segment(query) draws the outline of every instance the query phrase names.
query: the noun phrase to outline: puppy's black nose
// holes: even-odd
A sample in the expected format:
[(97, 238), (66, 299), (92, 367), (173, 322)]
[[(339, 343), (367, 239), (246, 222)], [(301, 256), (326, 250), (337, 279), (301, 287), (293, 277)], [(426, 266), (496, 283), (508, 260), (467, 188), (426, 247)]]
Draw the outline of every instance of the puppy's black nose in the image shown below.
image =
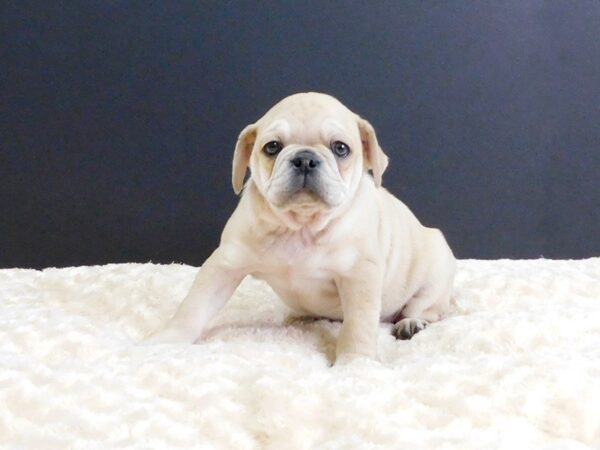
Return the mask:
[(300, 171), (306, 173), (307, 173), (315, 169), (320, 164), (320, 160), (317, 155), (313, 152), (308, 150), (304, 150), (295, 154), (294, 158), (291, 161), (292, 165)]

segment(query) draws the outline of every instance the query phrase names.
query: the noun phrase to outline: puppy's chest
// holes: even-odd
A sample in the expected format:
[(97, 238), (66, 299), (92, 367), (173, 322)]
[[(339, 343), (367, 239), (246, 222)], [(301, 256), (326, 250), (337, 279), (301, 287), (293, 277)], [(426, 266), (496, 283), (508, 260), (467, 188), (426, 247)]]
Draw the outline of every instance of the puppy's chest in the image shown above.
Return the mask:
[(264, 273), (277, 275), (285, 277), (301, 276), (327, 277), (335, 265), (335, 256), (327, 252), (325, 246), (300, 233), (293, 233), (275, 237), (265, 243), (258, 253), (259, 258), (258, 262), (259, 270)]
[(347, 272), (355, 262), (357, 252), (350, 246), (339, 246), (331, 245), (331, 241), (319, 241), (300, 232), (296, 232), (273, 237), (265, 242), (256, 251), (256, 271), (267, 276), (273, 276), (290, 281), (296, 279), (332, 280), (337, 275)]
[(289, 306), (297, 310), (334, 318), (338, 318), (341, 310), (335, 280), (336, 276), (349, 272), (356, 258), (356, 252), (352, 246), (332, 246), (328, 243), (319, 242), (298, 234), (291, 234), (271, 240), (257, 253), (258, 259), (256, 270), (253, 275), (266, 281), (280, 297)]

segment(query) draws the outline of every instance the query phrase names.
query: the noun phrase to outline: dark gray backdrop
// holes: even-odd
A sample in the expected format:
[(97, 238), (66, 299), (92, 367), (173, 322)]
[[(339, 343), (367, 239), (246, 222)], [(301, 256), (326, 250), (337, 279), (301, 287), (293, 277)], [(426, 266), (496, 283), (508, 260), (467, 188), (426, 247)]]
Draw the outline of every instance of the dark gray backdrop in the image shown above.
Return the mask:
[(133, 261), (201, 263), (218, 242), (221, 229), (237, 202), (230, 186), (230, 162), (237, 133), (280, 98), (296, 91), (316, 90), (331, 93), (372, 122), (391, 161), (383, 183), (408, 204), (425, 224), (442, 228), (459, 258), (577, 258), (600, 254), (599, 212), (600, 146), (600, 3), (595, 1), (383, 2), (374, 1), (158, 2), (141, 1), (33, 2), (4, 0), (1, 13), (0, 267), (43, 267)]

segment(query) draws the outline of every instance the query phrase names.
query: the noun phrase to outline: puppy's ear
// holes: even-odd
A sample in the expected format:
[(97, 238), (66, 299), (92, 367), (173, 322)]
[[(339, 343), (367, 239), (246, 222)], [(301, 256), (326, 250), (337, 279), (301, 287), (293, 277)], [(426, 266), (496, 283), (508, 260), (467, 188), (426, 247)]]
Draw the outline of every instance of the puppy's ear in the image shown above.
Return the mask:
[(256, 136), (256, 124), (252, 124), (245, 127), (240, 134), (237, 141), (233, 157), (232, 174), (232, 184), (235, 193), (239, 194), (243, 188), (244, 180)]
[(379, 145), (374, 129), (368, 121), (359, 117), (358, 119), (358, 123), (367, 169), (372, 170), (374, 181), (377, 187), (381, 186), (382, 179), (382, 175), (386, 169), (388, 164), (388, 158)]

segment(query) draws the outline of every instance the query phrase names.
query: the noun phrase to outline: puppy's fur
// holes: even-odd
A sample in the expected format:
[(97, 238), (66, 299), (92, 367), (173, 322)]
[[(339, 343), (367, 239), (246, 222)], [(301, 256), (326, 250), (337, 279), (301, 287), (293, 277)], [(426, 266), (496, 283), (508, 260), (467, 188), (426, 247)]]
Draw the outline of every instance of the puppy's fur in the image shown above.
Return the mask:
[[(291, 308), (303, 314), (343, 320), (337, 346), (337, 359), (358, 355), (372, 357), (376, 355), (378, 325), (381, 320), (396, 322), (394, 330), (399, 338), (409, 338), (432, 321), (438, 320), (448, 307), (455, 271), (455, 259), (441, 232), (422, 225), (406, 206), (381, 186), (382, 175), (389, 161), (380, 147), (372, 126), (331, 96), (317, 93), (303, 93), (284, 98), (255, 123), (247, 126), (240, 134), (233, 157), (232, 183), (236, 193), (243, 192), (240, 202), (223, 231), (220, 245), (202, 266), (188, 294), (165, 329), (151, 336), (150, 342), (193, 342), (200, 336), (210, 320), (228, 300), (244, 277), (249, 274), (266, 281)], [(251, 175), (244, 189), (243, 184), (248, 166)]]

